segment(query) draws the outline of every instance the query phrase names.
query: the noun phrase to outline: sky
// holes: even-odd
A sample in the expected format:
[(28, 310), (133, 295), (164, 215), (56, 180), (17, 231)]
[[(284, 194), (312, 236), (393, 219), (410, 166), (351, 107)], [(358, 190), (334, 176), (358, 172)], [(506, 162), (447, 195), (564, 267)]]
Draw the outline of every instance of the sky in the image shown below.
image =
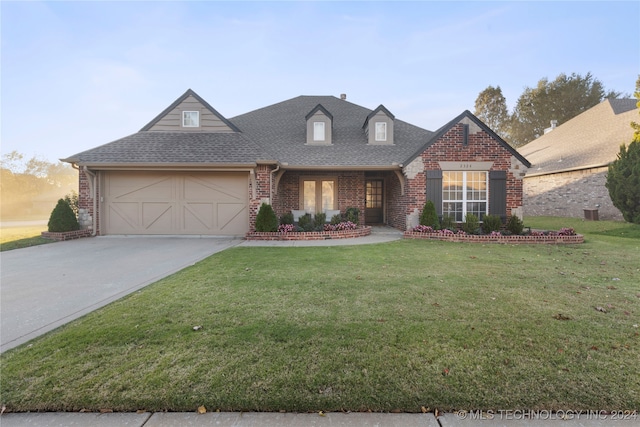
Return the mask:
[(226, 118), (302, 95), (347, 95), (347, 100), (372, 110), (382, 103), (396, 118), (434, 131), (467, 109), (473, 113), (476, 97), (489, 86), (500, 86), (510, 111), (526, 87), (535, 87), (541, 78), (555, 79), (560, 73), (592, 74), (606, 88), (632, 96), (640, 70), (640, 1), (437, 2), (433, 1), (322, 2), (118, 1), (46, 1), (0, 1), (1, 29), (0, 75), (1, 155), (14, 151), (53, 162), (139, 131), (190, 87)]

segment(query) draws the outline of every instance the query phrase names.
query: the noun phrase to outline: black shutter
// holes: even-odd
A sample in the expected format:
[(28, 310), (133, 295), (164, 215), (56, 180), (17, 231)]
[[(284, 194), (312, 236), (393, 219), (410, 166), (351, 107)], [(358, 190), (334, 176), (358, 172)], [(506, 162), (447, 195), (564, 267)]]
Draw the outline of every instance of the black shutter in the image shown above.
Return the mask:
[(507, 198), (506, 179), (507, 175), (506, 171), (489, 171), (489, 213), (492, 215), (497, 215), (501, 217), (504, 223), (506, 220), (506, 204)]
[(443, 216), (442, 215), (442, 170), (427, 170), (426, 196), (427, 200), (431, 200), (434, 204), (436, 208), (436, 212), (439, 217)]

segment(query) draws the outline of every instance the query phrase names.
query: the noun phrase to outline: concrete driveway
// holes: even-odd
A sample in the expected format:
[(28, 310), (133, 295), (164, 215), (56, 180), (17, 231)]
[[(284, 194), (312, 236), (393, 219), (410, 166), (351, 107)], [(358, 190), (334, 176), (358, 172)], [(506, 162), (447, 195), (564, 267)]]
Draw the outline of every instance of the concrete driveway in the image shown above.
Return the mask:
[(0, 352), (17, 346), (126, 295), (218, 252), (241, 243), (242, 239), (198, 237), (109, 237), (79, 239), (4, 252), (0, 253), (0, 318), (1, 322)]

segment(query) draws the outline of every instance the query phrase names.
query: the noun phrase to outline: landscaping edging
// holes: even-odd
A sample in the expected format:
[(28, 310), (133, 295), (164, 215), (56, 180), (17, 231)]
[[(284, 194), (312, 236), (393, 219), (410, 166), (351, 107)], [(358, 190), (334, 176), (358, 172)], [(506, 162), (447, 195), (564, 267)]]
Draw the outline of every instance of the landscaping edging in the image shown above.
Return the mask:
[(504, 235), (500, 236), (480, 235), (449, 234), (431, 233), (426, 233), (410, 231), (405, 231), (403, 237), (410, 239), (423, 239), (444, 241), (457, 242), (486, 243), (515, 244), (575, 244), (584, 243), (584, 236), (579, 234), (571, 235), (543, 235), (539, 236), (527, 235), (512, 235), (508, 236)]
[(91, 229), (86, 229), (82, 230), (78, 230), (66, 232), (52, 232), (44, 231), (40, 234), (44, 238), (49, 239), (57, 241), (63, 241), (70, 240), (87, 237), (91, 237)]
[(332, 231), (310, 232), (251, 232), (246, 234), (246, 240), (263, 240), (282, 241), (305, 240), (320, 240), (341, 239), (361, 237), (367, 236), (371, 234), (371, 226), (364, 226), (351, 230)]

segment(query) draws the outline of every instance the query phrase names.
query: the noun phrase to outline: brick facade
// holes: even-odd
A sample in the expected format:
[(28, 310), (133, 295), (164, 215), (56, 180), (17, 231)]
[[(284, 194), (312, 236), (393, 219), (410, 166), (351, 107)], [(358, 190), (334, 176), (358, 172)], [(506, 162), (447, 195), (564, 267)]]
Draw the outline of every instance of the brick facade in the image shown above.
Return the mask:
[(601, 167), (567, 172), (535, 176), (527, 176), (524, 180), (524, 193), (525, 215), (530, 216), (553, 216), (583, 218), (585, 209), (598, 209), (600, 219), (617, 220), (623, 220), (621, 212), (613, 205), (606, 187), (605, 187), (607, 167)]

